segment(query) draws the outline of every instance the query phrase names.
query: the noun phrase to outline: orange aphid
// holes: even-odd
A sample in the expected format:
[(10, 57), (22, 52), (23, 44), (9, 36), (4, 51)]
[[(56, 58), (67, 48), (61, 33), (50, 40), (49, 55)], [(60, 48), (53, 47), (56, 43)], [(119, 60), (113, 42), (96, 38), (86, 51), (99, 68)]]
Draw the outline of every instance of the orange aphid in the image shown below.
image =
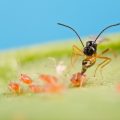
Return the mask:
[(118, 92), (120, 92), (120, 84), (118, 84), (117, 87), (116, 87)]
[(35, 93), (39, 93), (43, 92), (43, 88), (41, 86), (37, 85), (30, 85), (29, 87), (31, 92)]
[(11, 82), (8, 84), (8, 88), (12, 91), (19, 93), (20, 91), (20, 87), (19, 83)]
[(50, 93), (48, 92), (52, 93), (59, 92), (63, 90), (64, 88), (64, 86), (62, 84), (58, 83), (58, 80), (55, 76), (43, 74), (41, 76), (40, 74), (40, 79), (47, 83), (44, 87), (44, 92)]
[(86, 81), (86, 75), (84, 74), (82, 74), (78, 72), (79, 73), (73, 74), (73, 75), (71, 79), (72, 86), (75, 87), (80, 87), (84, 85)]
[(41, 74), (39, 78), (45, 82), (51, 85), (55, 85), (57, 81), (57, 78), (55, 76), (43, 74), (42, 75)]
[(58, 84), (54, 86), (50, 85), (44, 87), (44, 91), (48, 93), (52, 93), (61, 92), (64, 88), (64, 86), (60, 84)]
[(26, 84), (31, 84), (32, 83), (32, 79), (27, 75), (25, 74), (21, 74), (20, 78), (20, 82), (21, 81)]

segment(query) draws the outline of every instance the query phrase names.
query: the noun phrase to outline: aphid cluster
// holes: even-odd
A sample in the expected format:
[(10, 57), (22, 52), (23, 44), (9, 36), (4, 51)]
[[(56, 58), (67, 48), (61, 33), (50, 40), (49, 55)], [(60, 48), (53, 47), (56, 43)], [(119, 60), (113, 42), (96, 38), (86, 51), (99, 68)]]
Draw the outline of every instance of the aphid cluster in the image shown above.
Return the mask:
[[(38, 80), (39, 81), (32, 80), (32, 78), (25, 74), (21, 74), (20, 79), (19, 77), (19, 81), (14, 82), (10, 82), (8, 85), (9, 90), (15, 93), (21, 94), (24, 93), (29, 93), (27, 92), (32, 93), (51, 93), (60, 92), (64, 89), (64, 85), (60, 83), (59, 82), (57, 77), (51, 75), (43, 74), (39, 75)], [(23, 84), (25, 85), (23, 88)]]

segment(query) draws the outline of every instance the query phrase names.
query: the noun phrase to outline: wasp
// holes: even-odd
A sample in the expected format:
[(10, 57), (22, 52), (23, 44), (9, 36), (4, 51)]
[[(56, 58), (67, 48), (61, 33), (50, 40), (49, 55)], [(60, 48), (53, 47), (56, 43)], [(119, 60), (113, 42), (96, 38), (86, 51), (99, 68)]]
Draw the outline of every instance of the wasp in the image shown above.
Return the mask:
[[(103, 32), (112, 27), (120, 25), (120, 23), (110, 25), (104, 28), (97, 36), (96, 38), (95, 36), (95, 39), (91, 41), (87, 41), (86, 44), (86, 45), (85, 47), (81, 39), (81, 38), (77, 32), (76, 31), (76, 30), (69, 26), (61, 23), (59, 23), (57, 24), (65, 27), (66, 27), (70, 29), (76, 34), (80, 41), (83, 47), (83, 50), (82, 50), (78, 47), (75, 45), (72, 46), (73, 49), (72, 56), (84, 56), (84, 59), (82, 61), (82, 67), (81, 74), (84, 74), (87, 70), (89, 68), (95, 64), (96, 63), (96, 59), (102, 59), (103, 61), (97, 65), (96, 69), (95, 68), (94, 76), (96, 76), (96, 71), (99, 69), (97, 68), (101, 68), (101, 70), (108, 64), (111, 62), (111, 58), (103, 56), (105, 53), (109, 51), (109, 48), (105, 49), (104, 51), (99, 54), (97, 54), (97, 45), (98, 47), (97, 41), (99, 37), (100, 37)], [(71, 59), (71, 61), (73, 64), (76, 60)]]

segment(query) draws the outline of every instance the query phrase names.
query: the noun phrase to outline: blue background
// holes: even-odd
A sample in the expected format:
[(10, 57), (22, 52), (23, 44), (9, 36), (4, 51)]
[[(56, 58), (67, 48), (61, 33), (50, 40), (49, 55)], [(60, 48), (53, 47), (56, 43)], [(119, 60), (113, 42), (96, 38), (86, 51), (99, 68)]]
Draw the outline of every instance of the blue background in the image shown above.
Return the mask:
[[(56, 24), (57, 22), (61, 22), (69, 25), (73, 27), (79, 32), (81, 36), (85, 36), (93, 34), (98, 34), (100, 31), (102, 29), (108, 25), (115, 23), (120, 22), (120, 0), (0, 0), (0, 49), (4, 49), (21, 47), (34, 44), (46, 42), (56, 41), (61, 39), (72, 38), (76, 37), (74, 33)], [(106, 33), (111, 32), (120, 32), (120, 27), (116, 27), (107, 31)]]

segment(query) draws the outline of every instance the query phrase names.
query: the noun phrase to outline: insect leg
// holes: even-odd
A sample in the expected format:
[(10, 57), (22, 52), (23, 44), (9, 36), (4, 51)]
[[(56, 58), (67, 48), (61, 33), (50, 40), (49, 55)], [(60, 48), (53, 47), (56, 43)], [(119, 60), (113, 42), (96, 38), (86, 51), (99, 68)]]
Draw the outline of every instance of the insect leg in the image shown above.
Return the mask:
[(101, 56), (103, 55), (103, 54), (109, 51), (109, 49), (105, 49), (100, 55), (96, 55), (96, 59), (97, 58), (105, 60), (99, 64), (98, 65), (96, 69), (95, 70), (94, 76), (95, 76), (98, 69), (100, 66), (101, 69), (107, 65), (111, 60), (111, 58)]
[(105, 57), (99, 57), (101, 56), (97, 57), (97, 58), (101, 59), (105, 59), (104, 60), (102, 63), (98, 64), (97, 68), (95, 70), (94, 76), (95, 76), (97, 71), (100, 66), (101, 70), (104, 66), (105, 67), (109, 62), (110, 64), (111, 58)]
[(102, 52), (100, 55), (102, 55), (109, 51), (111, 49), (108, 48), (103, 51)]
[(107, 49), (106, 49), (100, 54), (103, 54), (109, 51), (110, 51), (116, 59), (117, 55), (115, 51), (112, 50), (114, 49), (109, 48)]

